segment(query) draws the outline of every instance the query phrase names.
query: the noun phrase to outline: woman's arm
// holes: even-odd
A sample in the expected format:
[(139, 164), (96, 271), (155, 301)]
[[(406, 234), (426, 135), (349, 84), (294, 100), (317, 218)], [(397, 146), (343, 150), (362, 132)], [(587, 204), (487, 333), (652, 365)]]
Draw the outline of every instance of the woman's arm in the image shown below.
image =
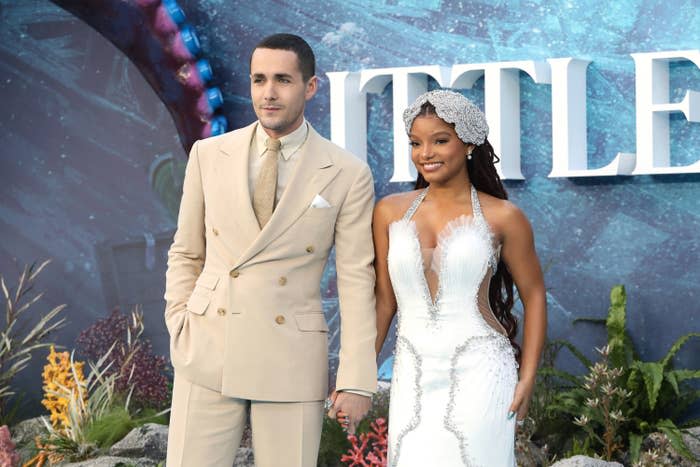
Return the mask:
[(388, 228), (393, 216), (393, 209), (390, 201), (385, 198), (379, 201), (375, 206), (372, 225), (375, 254), (374, 264), (376, 276), (375, 294), (376, 298), (376, 318), (377, 334), (375, 346), (376, 354), (379, 355), (389, 330), (390, 325), (397, 308), (396, 300), (389, 275), (387, 258), (389, 245)]
[(533, 232), (529, 222), (522, 212), (508, 202), (508, 210), (507, 221), (503, 223), (503, 238), (502, 257), (512, 276), (524, 308), (523, 343), (518, 386), (511, 411), (518, 412), (518, 419), (524, 418), (528, 408), (545, 339), (547, 326), (545, 286), (542, 272), (535, 248)]

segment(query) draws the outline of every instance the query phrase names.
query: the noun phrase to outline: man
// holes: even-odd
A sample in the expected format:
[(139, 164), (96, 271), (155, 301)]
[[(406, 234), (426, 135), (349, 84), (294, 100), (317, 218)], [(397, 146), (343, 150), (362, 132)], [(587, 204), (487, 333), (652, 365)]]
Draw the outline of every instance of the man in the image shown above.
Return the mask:
[(331, 414), (343, 413), (350, 432), (366, 413), (376, 386), (373, 248), (371, 233), (373, 185), (370, 169), (357, 158), (318, 135), (304, 118), (305, 103), (317, 92), (314, 55), (308, 44), (296, 35), (278, 34), (266, 38), (254, 48), (250, 61), (251, 95), (258, 122), (227, 134), (196, 142), (191, 149), (184, 184), (177, 231), (170, 249), (165, 291), (166, 306), (165, 319), (171, 338), (171, 357), (175, 372), (167, 463), (168, 467), (231, 466), (250, 409), (254, 453), (257, 467), (315, 466), (321, 434), (323, 402), (328, 393), (327, 327), (320, 301), (320, 280), (330, 249), (335, 243), (337, 278), (342, 326), (339, 365)]

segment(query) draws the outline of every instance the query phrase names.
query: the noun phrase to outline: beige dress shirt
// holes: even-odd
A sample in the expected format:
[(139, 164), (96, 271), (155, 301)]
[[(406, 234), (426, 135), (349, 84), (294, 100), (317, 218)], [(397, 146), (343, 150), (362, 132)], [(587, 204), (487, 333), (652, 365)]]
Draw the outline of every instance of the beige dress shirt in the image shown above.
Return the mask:
[[(305, 119), (302, 124), (295, 130), (291, 133), (280, 138), (280, 156), (278, 159), (278, 177), (275, 204), (279, 201), (287, 186), (298, 160), (298, 154), (299, 150), (306, 140), (308, 136), (308, 124)], [(262, 126), (258, 123), (256, 127), (255, 133), (252, 139), (249, 154), (249, 188), (251, 200), (253, 199), (253, 193), (255, 184), (263, 162), (263, 155), (267, 152), (266, 141), (269, 137), (264, 130)]]

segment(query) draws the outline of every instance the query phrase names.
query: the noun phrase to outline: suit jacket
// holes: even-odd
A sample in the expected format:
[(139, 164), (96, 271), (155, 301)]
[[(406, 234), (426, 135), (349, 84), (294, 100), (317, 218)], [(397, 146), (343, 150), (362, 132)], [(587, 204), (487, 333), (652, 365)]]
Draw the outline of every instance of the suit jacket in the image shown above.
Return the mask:
[[(230, 397), (271, 401), (308, 401), (325, 399), (328, 389), (328, 328), (321, 305), (320, 281), (331, 247), (335, 244), (337, 280), (341, 322), (340, 352), (336, 388), (376, 391), (374, 279), (371, 220), (374, 198), (372, 175), (365, 163), (317, 134), (310, 126), (307, 140), (300, 149), (299, 159), (287, 187), (266, 226), (260, 230), (252, 206), (248, 185), (248, 154), (256, 123), (235, 131), (196, 142), (192, 148), (186, 170), (177, 228), (168, 256), (165, 321), (170, 335), (171, 360), (178, 375)], [(331, 205), (325, 208), (310, 206), (317, 193)]]

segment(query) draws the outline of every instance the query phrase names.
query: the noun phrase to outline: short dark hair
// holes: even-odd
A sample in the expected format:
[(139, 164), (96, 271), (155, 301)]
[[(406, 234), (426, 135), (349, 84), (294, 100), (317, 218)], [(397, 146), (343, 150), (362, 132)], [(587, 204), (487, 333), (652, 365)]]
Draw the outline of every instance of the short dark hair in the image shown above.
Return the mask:
[(262, 39), (255, 47), (253, 51), (256, 49), (263, 48), (277, 50), (285, 50), (294, 52), (297, 56), (299, 68), (302, 74), (303, 80), (306, 81), (315, 75), (315, 57), (311, 48), (307, 42), (297, 35), (284, 33), (279, 33), (268, 36)]

